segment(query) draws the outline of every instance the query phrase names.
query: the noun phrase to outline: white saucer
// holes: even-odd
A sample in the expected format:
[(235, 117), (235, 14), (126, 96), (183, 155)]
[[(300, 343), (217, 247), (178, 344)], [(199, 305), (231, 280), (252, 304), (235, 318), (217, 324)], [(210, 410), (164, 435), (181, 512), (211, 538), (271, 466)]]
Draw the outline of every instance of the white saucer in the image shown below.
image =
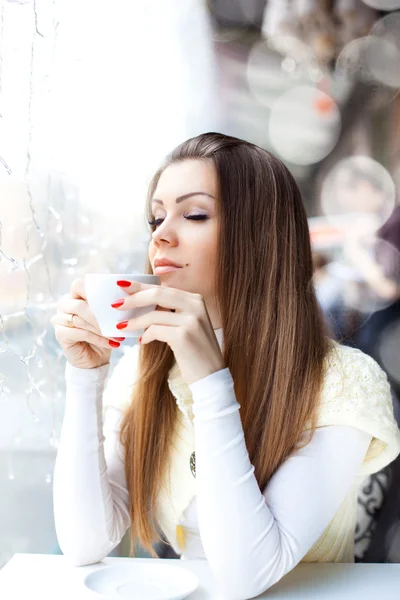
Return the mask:
[(158, 562), (142, 564), (133, 560), (131, 564), (121, 565), (109, 565), (92, 572), (85, 577), (83, 583), (88, 589), (104, 598), (115, 600), (125, 599), (130, 600), (136, 599), (147, 600), (182, 600), (197, 589), (199, 582), (198, 577), (187, 569), (170, 565), (163, 565)]

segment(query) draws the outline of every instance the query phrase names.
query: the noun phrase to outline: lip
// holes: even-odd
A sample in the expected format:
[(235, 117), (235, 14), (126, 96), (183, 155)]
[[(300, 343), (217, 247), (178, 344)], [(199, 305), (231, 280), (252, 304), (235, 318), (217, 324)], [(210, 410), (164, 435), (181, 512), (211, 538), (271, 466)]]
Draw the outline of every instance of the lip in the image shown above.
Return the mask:
[(169, 266), (173, 267), (182, 268), (182, 265), (180, 265), (166, 258), (157, 258), (154, 262), (154, 267)]
[(155, 267), (154, 272), (155, 275), (159, 275), (174, 271), (180, 270), (183, 267), (179, 267), (168, 265), (161, 265), (157, 267)]

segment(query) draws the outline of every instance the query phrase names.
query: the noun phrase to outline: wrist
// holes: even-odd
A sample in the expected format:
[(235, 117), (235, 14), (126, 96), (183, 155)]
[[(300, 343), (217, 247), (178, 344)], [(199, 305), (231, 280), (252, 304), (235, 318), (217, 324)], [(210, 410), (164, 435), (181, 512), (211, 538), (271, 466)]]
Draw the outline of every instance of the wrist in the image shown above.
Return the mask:
[(67, 362), (65, 369), (65, 377), (67, 382), (72, 384), (76, 383), (81, 385), (84, 384), (103, 384), (108, 376), (110, 368), (110, 362), (106, 363), (97, 367), (85, 368), (76, 367)]

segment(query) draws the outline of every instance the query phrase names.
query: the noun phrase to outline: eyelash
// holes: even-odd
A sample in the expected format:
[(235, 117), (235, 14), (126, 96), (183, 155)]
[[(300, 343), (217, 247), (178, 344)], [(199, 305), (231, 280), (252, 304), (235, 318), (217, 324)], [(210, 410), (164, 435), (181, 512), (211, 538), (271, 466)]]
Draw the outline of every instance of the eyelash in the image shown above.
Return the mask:
[[(200, 221), (204, 221), (210, 218), (206, 215), (193, 215), (191, 216), (185, 217), (186, 219), (191, 220)], [(152, 221), (148, 221), (149, 225), (153, 227), (156, 227), (162, 223), (164, 219), (155, 219)]]

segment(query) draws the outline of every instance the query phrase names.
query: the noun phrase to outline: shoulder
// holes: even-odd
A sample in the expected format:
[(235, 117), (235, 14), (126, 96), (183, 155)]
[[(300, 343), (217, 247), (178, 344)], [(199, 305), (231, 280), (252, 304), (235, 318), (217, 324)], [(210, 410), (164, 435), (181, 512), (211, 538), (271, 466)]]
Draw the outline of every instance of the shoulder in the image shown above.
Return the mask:
[[(359, 401), (363, 403), (368, 402), (374, 405), (379, 405), (381, 400), (386, 400), (391, 388), (386, 374), (374, 359), (358, 349), (341, 345), (331, 339), (331, 349), (325, 360), (325, 374), (321, 400), (325, 403), (338, 402), (343, 406), (349, 401), (353, 407)], [(366, 395), (367, 392), (371, 393), (367, 399)]]
[(133, 388), (137, 380), (140, 345), (136, 344), (126, 349), (124, 354), (115, 365), (105, 387), (103, 398), (103, 417), (107, 408), (111, 406), (120, 410), (124, 410), (129, 405)]
[(382, 468), (396, 458), (400, 451), (400, 432), (393, 411), (393, 403), (390, 385), (386, 374), (375, 360), (358, 349), (341, 345), (332, 340), (332, 347), (325, 360), (325, 373), (323, 385), (321, 392), (321, 399), (317, 426), (338, 425), (349, 425), (369, 433), (373, 437), (364, 466), (364, 473), (374, 472)]

